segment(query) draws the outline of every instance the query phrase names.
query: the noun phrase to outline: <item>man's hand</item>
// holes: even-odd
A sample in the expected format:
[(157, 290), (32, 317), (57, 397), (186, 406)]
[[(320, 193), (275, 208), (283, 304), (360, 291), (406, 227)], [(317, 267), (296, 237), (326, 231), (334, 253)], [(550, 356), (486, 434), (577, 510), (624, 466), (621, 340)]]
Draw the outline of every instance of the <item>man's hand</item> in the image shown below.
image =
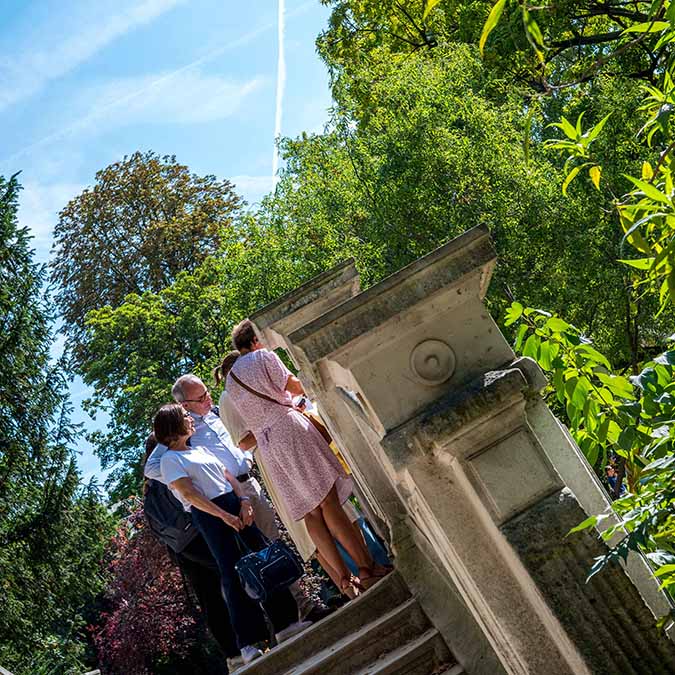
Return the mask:
[(247, 500), (241, 501), (240, 518), (244, 526), (248, 526), (252, 524), (254, 520), (254, 512), (250, 502)]
[(243, 527), (242, 521), (237, 517), (227, 512), (223, 512), (220, 517), (227, 525), (231, 527), (237, 531), (240, 531)]

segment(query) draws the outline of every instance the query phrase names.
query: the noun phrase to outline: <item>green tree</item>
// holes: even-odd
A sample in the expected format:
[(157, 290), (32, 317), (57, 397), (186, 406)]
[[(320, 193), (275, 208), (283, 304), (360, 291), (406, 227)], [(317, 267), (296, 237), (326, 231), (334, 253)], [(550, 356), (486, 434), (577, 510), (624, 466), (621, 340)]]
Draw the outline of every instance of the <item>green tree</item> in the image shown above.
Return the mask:
[(0, 307), (5, 329), (0, 345), (3, 367), (0, 376), (0, 403), (3, 423), (0, 435), (0, 582), (3, 600), (0, 604), (0, 662), (17, 673), (70, 672), (69, 668), (81, 669), (86, 653), (86, 608), (92, 604), (101, 585), (99, 562), (111, 525), (95, 484), (81, 485), (72, 448), (78, 431), (69, 422), (70, 407), (62, 362), (50, 362), (50, 348), (52, 344), (50, 301), (44, 294), (45, 269), (34, 262), (28, 232), (17, 224), (16, 214), (19, 186), (16, 177), (0, 180)]
[(56, 298), (68, 335), (78, 343), (88, 311), (105, 305), (118, 306), (128, 293), (156, 292), (171, 284), (179, 272), (194, 269), (209, 255), (216, 251), (224, 231), (228, 229), (242, 203), (228, 180), (219, 181), (213, 176), (197, 176), (170, 156), (159, 157), (154, 152), (136, 153), (96, 173), (96, 185), (86, 189), (62, 209), (55, 232), (51, 279), (58, 287)]
[(104, 467), (120, 463), (110, 479), (111, 498), (116, 499), (139, 492), (141, 480), (140, 451), (154, 412), (170, 399), (171, 386), (177, 377), (193, 371), (209, 383), (212, 369), (230, 348), (230, 328), (249, 313), (346, 256), (360, 251), (359, 244), (333, 231), (323, 231), (321, 226), (310, 231), (290, 218), (279, 219), (249, 216), (241, 217), (236, 228), (224, 236), (220, 253), (207, 259), (194, 271), (179, 274), (173, 284), (157, 293), (130, 294), (118, 308), (108, 306), (89, 312), (83, 343), (83, 379), (94, 391), (87, 404), (92, 413), (104, 406), (110, 413), (110, 422), (107, 428), (91, 434), (90, 438)]

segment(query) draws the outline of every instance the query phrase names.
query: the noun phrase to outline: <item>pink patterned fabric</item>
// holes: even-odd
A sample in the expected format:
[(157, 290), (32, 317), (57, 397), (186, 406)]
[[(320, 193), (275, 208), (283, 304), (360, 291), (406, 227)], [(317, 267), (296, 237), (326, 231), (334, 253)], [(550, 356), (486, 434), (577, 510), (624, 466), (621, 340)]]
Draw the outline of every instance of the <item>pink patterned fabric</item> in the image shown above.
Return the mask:
[(292, 398), (285, 388), (290, 372), (273, 352), (262, 349), (240, 356), (231, 371), (249, 387), (276, 400), (280, 405), (260, 398), (242, 388), (229, 374), (226, 383), (226, 388), (233, 403), (256, 438), (267, 471), (293, 520), (300, 520), (322, 502), (335, 484), (340, 502), (346, 501), (352, 491), (352, 482), (324, 439), (307, 418), (289, 406)]

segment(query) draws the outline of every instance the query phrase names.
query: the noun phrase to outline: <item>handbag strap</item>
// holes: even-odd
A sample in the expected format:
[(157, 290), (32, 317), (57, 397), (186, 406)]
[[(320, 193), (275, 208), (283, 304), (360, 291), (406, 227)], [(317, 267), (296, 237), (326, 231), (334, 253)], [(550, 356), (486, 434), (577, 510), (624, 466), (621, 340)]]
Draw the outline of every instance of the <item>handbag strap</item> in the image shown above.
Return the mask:
[[(246, 555), (259, 552), (252, 549), (247, 545), (244, 539), (239, 532), (235, 530), (235, 537), (237, 541), (238, 546), (242, 552), (242, 555)], [(261, 538), (265, 544), (265, 548), (269, 547), (273, 542), (260, 531)]]
[(252, 388), (243, 382), (230, 370), (230, 375), (234, 380), (237, 383), (246, 390), (252, 394), (260, 398), (285, 407), (293, 408), (294, 406), (282, 403), (271, 397), (261, 393)]

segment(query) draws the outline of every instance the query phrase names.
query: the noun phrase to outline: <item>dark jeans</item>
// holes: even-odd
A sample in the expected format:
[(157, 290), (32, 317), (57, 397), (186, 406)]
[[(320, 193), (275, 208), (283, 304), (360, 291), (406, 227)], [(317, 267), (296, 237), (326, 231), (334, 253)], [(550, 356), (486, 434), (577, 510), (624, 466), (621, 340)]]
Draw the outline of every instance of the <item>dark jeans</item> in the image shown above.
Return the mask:
[[(239, 648), (252, 644), (260, 639), (256, 628), (259, 624), (260, 605), (249, 597), (243, 590), (234, 566), (243, 555), (240, 547), (239, 536), (250, 549), (256, 551), (266, 547), (267, 542), (256, 526), (252, 525), (244, 528), (238, 533), (219, 518), (193, 507), (192, 512), (193, 522), (204, 538), (218, 566), (223, 596), (227, 605), (231, 621)], [(276, 633), (297, 620), (298, 612), (296, 603), (288, 589), (284, 589), (273, 594), (262, 605)], [(234, 515), (238, 515), (240, 510), (240, 501), (233, 492), (215, 498), (211, 501), (224, 510)]]
[[(220, 575), (217, 565), (203, 537), (198, 535), (182, 552), (174, 556), (184, 575), (197, 597), (199, 605), (211, 634), (227, 657), (235, 657), (239, 655), (239, 650), (230, 620), (228, 609), (221, 592)], [(255, 622), (256, 632), (256, 638), (255, 642), (267, 639), (269, 635), (263, 614), (260, 610), (258, 618)]]

